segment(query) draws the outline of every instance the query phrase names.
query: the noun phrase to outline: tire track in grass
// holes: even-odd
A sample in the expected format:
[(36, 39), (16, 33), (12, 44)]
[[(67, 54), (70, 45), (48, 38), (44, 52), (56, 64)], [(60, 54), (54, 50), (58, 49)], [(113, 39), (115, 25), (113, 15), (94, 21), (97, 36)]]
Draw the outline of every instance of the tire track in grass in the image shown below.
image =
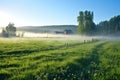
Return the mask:
[(100, 44), (99, 44), (96, 46), (95, 47), (90, 54), (89, 56), (88, 54), (88, 57), (83, 58), (75, 60), (75, 61), (77, 64), (70, 63), (66, 66), (69, 66), (65, 68), (66, 72), (63, 74), (67, 74), (63, 77), (60, 77), (64, 80), (64, 79), (71, 80), (91, 80), (95, 79), (96, 71), (99, 69), (98, 66), (100, 62), (99, 59), (99, 53), (98, 52), (103, 45), (107, 44), (108, 43), (104, 42)]
[[(49, 72), (47, 72), (48, 76), (47, 75), (48, 80), (54, 80), (52, 79), (61, 80), (87, 80), (91, 79), (92, 76), (90, 75), (92, 73), (91, 67), (92, 69), (93, 67), (94, 66), (90, 64), (94, 61), (92, 57), (95, 56), (93, 57), (98, 59), (99, 56), (95, 57), (97, 56), (93, 55), (93, 51), (94, 53), (95, 54), (94, 50), (95, 52), (95, 48), (96, 49), (102, 46), (104, 44), (102, 43), (98, 43), (100, 44), (96, 43), (98, 44), (93, 50), (92, 48), (92, 52), (87, 55), (90, 57), (81, 58), (77, 57), (80, 55), (78, 55), (79, 53), (74, 54), (76, 55), (72, 55), (67, 58), (70, 58), (66, 60), (68, 60), (67, 63), (69, 63), (64, 65), (66, 66), (60, 67), (59, 66), (57, 70), (56, 68), (56, 72), (50, 72), (50, 75)], [(73, 60), (69, 61), (71, 57), (72, 59), (73, 57)], [(78, 64), (73, 64), (74, 62)], [(87, 73), (88, 73), (90, 74), (88, 75)], [(92, 46), (94, 45), (93, 43)], [(77, 50), (79, 49), (74, 49)], [(68, 55), (67, 53), (66, 55)], [(72, 63), (70, 62), (72, 61)], [(65, 55), (64, 56), (65, 58)], [(89, 63), (86, 63), (87, 62)]]

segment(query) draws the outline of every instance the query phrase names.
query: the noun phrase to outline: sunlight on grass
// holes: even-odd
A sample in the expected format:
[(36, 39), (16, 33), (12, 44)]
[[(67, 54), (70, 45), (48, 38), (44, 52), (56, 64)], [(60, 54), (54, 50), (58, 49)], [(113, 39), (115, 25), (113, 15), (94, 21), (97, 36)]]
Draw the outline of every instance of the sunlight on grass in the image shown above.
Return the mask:
[(0, 39), (1, 40), (0, 44), (0, 79), (5, 80), (5, 79), (10, 80), (24, 80), (22, 79), (29, 80), (33, 79), (38, 80), (42, 79), (45, 80), (54, 80), (52, 79), (61, 80), (69, 80), (73, 79), (77, 80), (84, 79), (93, 80), (93, 79), (97, 80), (104, 79), (115, 79), (115, 80), (119, 79), (120, 70), (119, 65), (120, 60), (119, 62), (120, 54), (119, 56), (120, 45), (119, 47), (120, 42), (118, 41), (98, 41), (92, 42), (92, 41), (85, 43), (81, 40), (63, 40), (45, 39), (29, 39), (25, 38), (19, 39), (18, 38), (14, 39), (13, 38), (9, 39), (5, 38), (7, 39)]

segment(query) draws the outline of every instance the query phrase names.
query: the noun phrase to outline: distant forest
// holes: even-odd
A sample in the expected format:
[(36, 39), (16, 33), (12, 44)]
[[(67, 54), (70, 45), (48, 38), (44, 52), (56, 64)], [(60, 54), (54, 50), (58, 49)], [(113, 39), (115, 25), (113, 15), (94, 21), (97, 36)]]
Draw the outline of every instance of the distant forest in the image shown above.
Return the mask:
[(95, 24), (93, 21), (94, 16), (93, 12), (89, 11), (84, 11), (86, 12), (80, 11), (79, 14), (78, 18), (77, 16), (78, 26), (78, 33), (81, 35), (89, 35), (87, 36), (96, 35), (108, 35), (118, 33), (120, 30), (120, 15), (112, 17), (110, 20), (106, 21), (102, 21), (98, 24)]

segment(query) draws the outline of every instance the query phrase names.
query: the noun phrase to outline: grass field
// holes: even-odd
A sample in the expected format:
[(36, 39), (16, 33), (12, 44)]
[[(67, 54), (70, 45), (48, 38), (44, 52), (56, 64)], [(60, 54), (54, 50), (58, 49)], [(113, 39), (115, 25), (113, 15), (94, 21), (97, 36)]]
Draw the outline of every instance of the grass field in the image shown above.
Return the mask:
[(59, 39), (61, 40), (53, 39), (28, 39), (24, 39), (20, 38), (22, 39), (0, 39), (0, 80), (120, 80), (120, 41), (109, 41), (105, 40), (89, 42), (84, 43), (83, 40), (69, 40)]

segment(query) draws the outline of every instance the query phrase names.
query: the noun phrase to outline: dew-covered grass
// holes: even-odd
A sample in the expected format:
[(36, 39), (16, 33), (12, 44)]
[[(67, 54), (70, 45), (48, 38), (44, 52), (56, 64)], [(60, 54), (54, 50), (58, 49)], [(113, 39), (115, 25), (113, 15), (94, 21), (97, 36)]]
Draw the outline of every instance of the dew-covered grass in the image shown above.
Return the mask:
[(75, 40), (75, 39), (53, 39), (43, 38), (45, 39), (38, 38), (34, 39), (30, 38), (20, 38), (22, 39), (15, 38), (9, 39), (5, 38), (7, 39), (0, 39), (0, 80), (120, 80), (120, 41), (99, 41), (97, 40), (93, 41), (89, 39), (88, 41), (84, 42), (84, 39), (78, 40), (80, 39)]

